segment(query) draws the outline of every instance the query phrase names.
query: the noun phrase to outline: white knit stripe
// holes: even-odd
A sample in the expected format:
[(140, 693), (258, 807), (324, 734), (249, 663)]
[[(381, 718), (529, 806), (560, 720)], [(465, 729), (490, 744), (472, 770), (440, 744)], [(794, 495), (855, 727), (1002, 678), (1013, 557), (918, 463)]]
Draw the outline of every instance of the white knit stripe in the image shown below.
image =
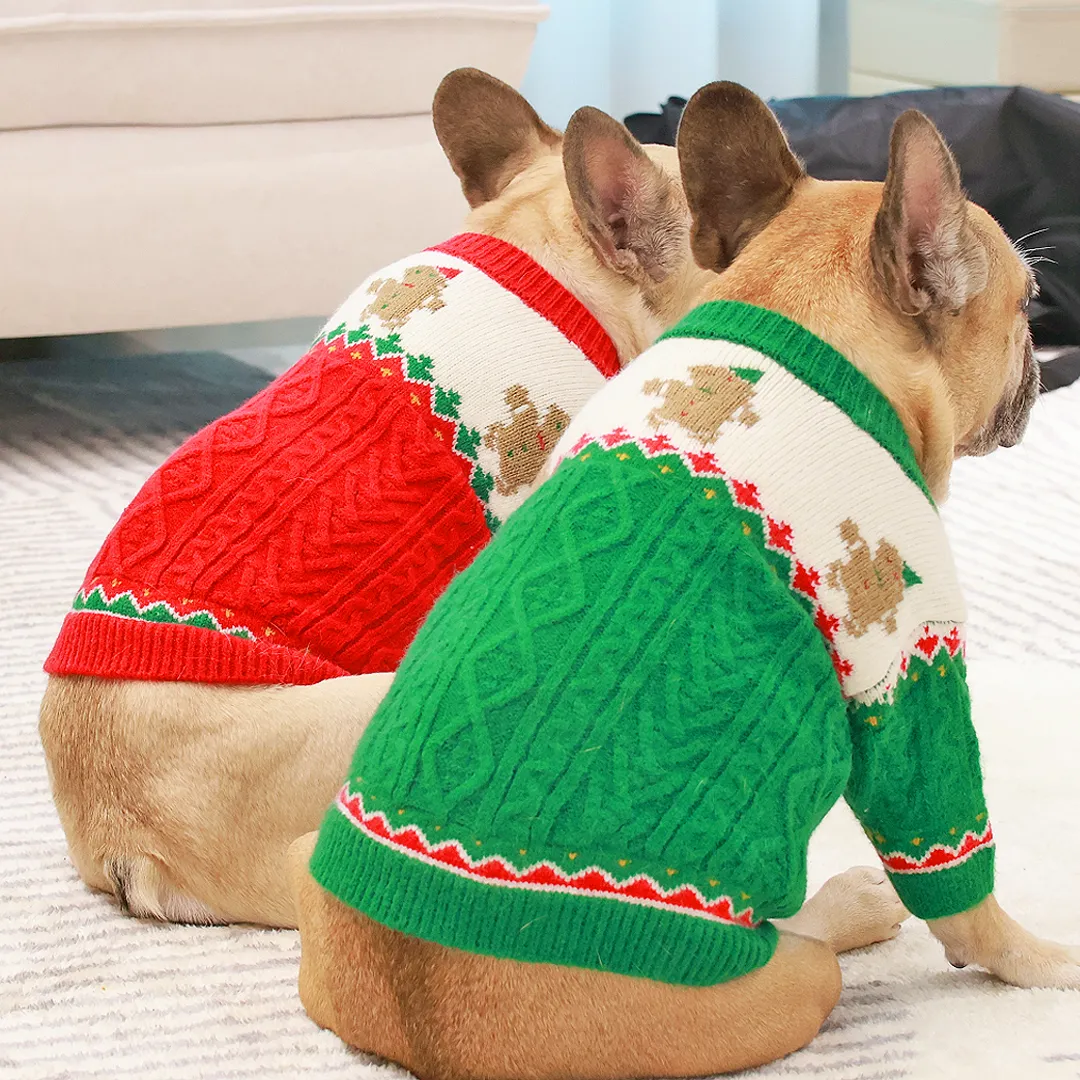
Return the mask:
[[(549, 408), (556, 404), (571, 418), (606, 381), (594, 364), (549, 321), (540, 315), (511, 292), (461, 258), (429, 250), (398, 260), (363, 282), (326, 324), (327, 332), (343, 324), (353, 330), (366, 323), (374, 336), (384, 337), (396, 332), (405, 353), (432, 358), (433, 384), (461, 395), (458, 411), (461, 422), (484, 436), (494, 424), (510, 424), (512, 412), (505, 395), (512, 386), (525, 387), (542, 423)], [(460, 271), (440, 291), (441, 308), (414, 310), (400, 329), (385, 325), (380, 318), (364, 313), (373, 298), (370, 288), (374, 280), (403, 279), (407, 270), (414, 266), (445, 267)], [(539, 485), (540, 478), (510, 495), (494, 490), (487, 503), (501, 521)], [(500, 474), (499, 453), (481, 443), (478, 452), (479, 465), (493, 476)]]
[[(965, 610), (943, 524), (932, 505), (886, 449), (835, 406), (770, 358), (743, 346), (724, 342), (673, 338), (659, 342), (603, 388), (575, 419), (549, 463), (549, 468), (586, 434), (600, 435), (620, 427), (640, 438), (662, 433), (683, 453), (710, 451), (731, 479), (754, 484), (767, 515), (792, 527), (796, 558), (820, 574), (816, 597), (825, 612), (840, 621), (835, 640), (836, 650), (852, 667), (842, 684), (850, 697), (879, 684), (897, 663), (901, 646), (925, 622), (964, 623)], [(645, 385), (655, 380), (693, 382), (689, 369), (696, 365), (751, 369), (764, 373), (754, 385), (752, 408), (758, 420), (748, 425), (735, 418), (723, 424), (713, 440), (705, 440), (670, 420), (655, 422), (649, 417), (663, 402), (663, 393), (645, 393)], [(880, 621), (865, 628), (843, 622), (849, 611), (849, 598), (841, 585), (828, 585), (829, 567), (850, 558), (840, 524), (853, 520), (873, 553), (882, 539), (892, 543), (923, 582), (906, 588), (895, 615), (896, 627), (891, 631)]]

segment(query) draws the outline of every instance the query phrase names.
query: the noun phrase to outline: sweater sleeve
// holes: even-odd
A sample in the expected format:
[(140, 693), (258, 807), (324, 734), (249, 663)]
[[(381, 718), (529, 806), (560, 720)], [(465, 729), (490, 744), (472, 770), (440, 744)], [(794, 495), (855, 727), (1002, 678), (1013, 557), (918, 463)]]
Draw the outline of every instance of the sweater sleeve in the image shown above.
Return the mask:
[(905, 664), (891, 700), (870, 704), (853, 701), (848, 708), (853, 742), (853, 767), (845, 797), (872, 841), (903, 903), (916, 916), (926, 920), (954, 915), (974, 907), (993, 891), (994, 873), (993, 837), (986, 812), (977, 740), (972, 724), (965, 666), (957, 637), (945, 638), (927, 632)]

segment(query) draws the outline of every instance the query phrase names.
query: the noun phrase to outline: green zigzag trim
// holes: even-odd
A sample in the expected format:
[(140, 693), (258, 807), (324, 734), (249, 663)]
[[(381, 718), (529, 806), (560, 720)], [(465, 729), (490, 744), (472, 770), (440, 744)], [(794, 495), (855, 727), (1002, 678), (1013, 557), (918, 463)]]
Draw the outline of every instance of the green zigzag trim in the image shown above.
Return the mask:
[(240, 638), (256, 641), (256, 635), (248, 628), (242, 626), (224, 627), (210, 611), (201, 610), (180, 617), (165, 601), (159, 600), (140, 607), (133, 593), (126, 590), (109, 600), (102, 585), (98, 585), (87, 594), (81, 590), (76, 596), (72, 606), (72, 611), (83, 611), (100, 612), (146, 622), (197, 627)]
[(427, 385), (431, 390), (431, 405), (434, 414), (454, 424), (456, 429), (452, 449), (472, 463), (470, 486), (484, 505), (485, 519), (493, 534), (501, 523), (488, 506), (488, 500), (494, 487), (494, 478), (478, 464), (478, 452), (481, 441), (481, 432), (462, 423), (458, 409), (461, 399), (459, 392), (439, 386), (433, 380), (433, 359), (424, 355), (414, 355), (404, 352), (400, 345), (400, 335), (394, 333), (384, 337), (373, 337), (368, 326), (364, 325), (351, 332), (344, 322), (325, 334), (321, 341), (327, 344), (344, 336), (347, 346), (370, 340), (374, 342), (375, 355), (379, 357), (394, 354), (402, 357), (405, 362), (405, 375), (409, 380)]

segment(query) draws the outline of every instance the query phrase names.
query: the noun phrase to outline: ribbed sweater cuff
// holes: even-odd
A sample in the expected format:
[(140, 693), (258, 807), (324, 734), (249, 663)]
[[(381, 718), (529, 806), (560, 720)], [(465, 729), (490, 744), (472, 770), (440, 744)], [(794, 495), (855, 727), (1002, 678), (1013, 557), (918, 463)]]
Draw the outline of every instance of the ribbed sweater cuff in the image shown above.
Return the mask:
[(926, 873), (889, 873), (889, 877), (905, 907), (916, 917), (924, 920), (942, 918), (962, 913), (976, 906), (992, 892), (994, 887), (994, 849), (990, 847), (981, 850), (959, 865)]

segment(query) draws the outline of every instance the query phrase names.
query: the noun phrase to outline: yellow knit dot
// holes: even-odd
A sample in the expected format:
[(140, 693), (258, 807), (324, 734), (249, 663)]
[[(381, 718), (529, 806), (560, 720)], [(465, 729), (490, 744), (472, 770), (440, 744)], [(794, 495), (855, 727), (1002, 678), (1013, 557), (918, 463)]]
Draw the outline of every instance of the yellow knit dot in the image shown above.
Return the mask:
[(275, 632), (272, 627), (266, 627), (264, 632), (265, 636), (269, 637), (274, 636)]
[(526, 855), (527, 851), (527, 849), (519, 849), (519, 855), (524, 856)]
[[(144, 597), (146, 597), (150, 595), (151, 594), (151, 590), (149, 588), (145, 588), (143, 592)], [(114, 582), (114, 586), (116, 584), (115, 580)]]
[(752, 530), (750, 524), (744, 521), (742, 524), (742, 528), (743, 534), (747, 536), (751, 535)]
[(381, 375), (384, 377), (388, 377), (392, 375), (392, 369), (388, 367), (382, 367), (381, 370)]
[(411, 403), (414, 405), (420, 405), (420, 399), (415, 393), (410, 396)]
[(620, 867), (624, 867), (628, 864), (629, 860), (625, 859), (618, 859), (618, 863)]
[(916, 671), (911, 674), (911, 678), (913, 682), (917, 682), (919, 678), (919, 673)]
[(715, 489), (709, 488), (704, 488), (704, 494), (706, 499), (709, 500), (715, 497), (716, 493)]
[(578, 459), (583, 461), (588, 460), (591, 456), (591, 452), (580, 455), (582, 456)]
[(975, 821), (982, 821), (986, 816), (985, 812), (976, 815)]
[(678, 871), (673, 868), (667, 868), (667, 872), (668, 876), (674, 876)]
[(878, 726), (879, 722), (879, 718), (875, 715), (871, 715), (866, 718), (866, 722), (872, 726)]
[(442, 826), (438, 825), (437, 824), (434, 828), (434, 831), (441, 831)]
[(618, 460), (623, 461), (628, 460), (630, 455), (624, 452), (621, 452), (616, 455)]
[(709, 885), (712, 887), (716, 887), (720, 884), (717, 879), (709, 879)]
[(885, 844), (886, 840), (885, 836), (879, 833), (873, 838), (879, 844)]
[(475, 841), (475, 845), (478, 846), (482, 846), (482, 841), (478, 839), (476, 840)]
[(435, 429), (434, 433), (435, 437), (440, 440), (443, 440), (444, 437), (441, 431)]
[(742, 900), (745, 901), (749, 900), (751, 898), (750, 894), (744, 893), (746, 892), (741, 892), (740, 895)]
[(912, 844), (916, 846), (921, 845), (922, 841), (922, 837), (917, 837), (912, 839)]
[(224, 609), (224, 613), (227, 618), (231, 618), (234, 613), (231, 609)]
[(111, 586), (115, 588), (116, 587), (120, 584), (119, 580), (115, 578), (113, 578), (111, 582)]
[(336, 351), (336, 346), (332, 345), (328, 347), (328, 352), (332, 353)]
[(672, 471), (671, 466), (663, 465), (659, 470), (661, 474), (667, 474)]
[(957, 831), (956, 827), (952, 827), (949, 831), (950, 831), (950, 835), (956, 835)]
[(405, 811), (401, 808), (397, 809), (397, 813), (400, 817), (400, 815), (404, 815)]
[(947, 673), (947, 667), (943, 664), (938, 667), (938, 672), (941, 677), (945, 677)]
[(357, 360), (362, 359), (362, 353), (358, 350), (354, 350), (350, 355), (352, 359)]
[(572, 852), (568, 853), (568, 855), (569, 860), (574, 860), (577, 858), (578, 854), (577, 852)]

